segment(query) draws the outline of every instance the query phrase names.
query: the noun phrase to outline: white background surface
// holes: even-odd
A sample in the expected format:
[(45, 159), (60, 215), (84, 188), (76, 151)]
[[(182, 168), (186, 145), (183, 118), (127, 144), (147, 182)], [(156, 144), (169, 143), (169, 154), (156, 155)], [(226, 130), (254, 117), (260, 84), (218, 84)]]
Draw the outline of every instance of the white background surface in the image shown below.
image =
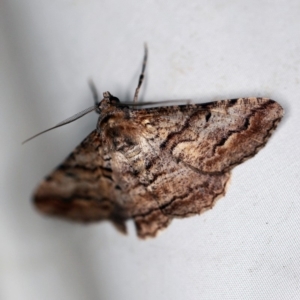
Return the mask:
[[(2, 0), (0, 12), (0, 98), (1, 174), (0, 181), (0, 299), (55, 299), (59, 300), (98, 299), (300, 299), (300, 206), (299, 202), (300, 126), (300, 6), (299, 1), (179, 1), (104, 1), (72, 0), (66, 1)], [(192, 98), (205, 102), (219, 99), (252, 96), (264, 96), (277, 100), (285, 109), (286, 115), (266, 147), (254, 158), (234, 169), (230, 186), (226, 195), (213, 209), (200, 216), (175, 221), (155, 239), (140, 241), (135, 235), (133, 223), (128, 221), (129, 236), (122, 236), (107, 222), (86, 227), (44, 217), (36, 213), (30, 202), (32, 192), (40, 180), (65, 158), (74, 147), (95, 127), (97, 116), (92, 114), (72, 124), (46, 134), (23, 146), (22, 140), (92, 105), (92, 99), (86, 80), (92, 77), (101, 92), (108, 90), (122, 100), (132, 100), (141, 65), (145, 40), (149, 47), (149, 61), (142, 99), (149, 101)]]

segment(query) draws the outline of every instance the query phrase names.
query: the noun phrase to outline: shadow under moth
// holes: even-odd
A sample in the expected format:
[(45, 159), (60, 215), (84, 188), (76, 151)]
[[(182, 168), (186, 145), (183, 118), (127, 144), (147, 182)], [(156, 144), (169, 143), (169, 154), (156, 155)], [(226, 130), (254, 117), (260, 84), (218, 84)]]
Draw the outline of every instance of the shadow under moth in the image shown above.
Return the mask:
[(40, 184), (35, 192), (33, 201), (38, 210), (46, 214), (57, 216), (80, 222), (91, 222), (109, 219), (121, 232), (126, 232), (125, 220), (134, 219), (137, 233), (140, 238), (153, 237), (160, 230), (168, 226), (173, 218), (181, 218), (198, 214), (211, 207), (219, 197), (224, 196), (231, 169), (255, 155), (266, 143), (285, 112), (278, 103), (268, 98), (243, 98), (199, 104), (192, 104), (160, 107), (144, 108), (150, 102), (137, 102), (139, 90), (143, 80), (147, 57), (146, 46), (142, 70), (133, 102), (123, 103), (108, 92), (103, 93), (103, 99), (99, 102), (97, 91), (92, 83), (91, 86), (95, 101), (95, 105), (47, 130), (67, 124), (92, 111), (96, 111), (99, 115), (97, 126), (75, 150), (48, 176)]

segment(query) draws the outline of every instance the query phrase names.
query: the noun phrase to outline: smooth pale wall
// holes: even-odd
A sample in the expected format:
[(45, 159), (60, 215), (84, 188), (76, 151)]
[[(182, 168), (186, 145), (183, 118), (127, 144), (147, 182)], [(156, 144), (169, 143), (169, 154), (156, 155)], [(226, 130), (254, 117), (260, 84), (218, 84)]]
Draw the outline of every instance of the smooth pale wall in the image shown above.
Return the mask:
[[(183, 1), (179, 0), (153, 1), (98, 1), (94, 0), (28, 1), (4, 0), (0, 4), (0, 134), (1, 138), (0, 159), (0, 229), (1, 235), (0, 260), (0, 298), (11, 300), (20, 299), (43, 300), (119, 299), (299, 299), (300, 265), (299, 253), (300, 243), (299, 233), (300, 197), (299, 175), (300, 153), (299, 125), (300, 105), (299, 65), (300, 61), (300, 5), (298, 0), (278, 1)], [(36, 213), (30, 202), (32, 191), (41, 179), (63, 160), (82, 139), (95, 127), (97, 116), (92, 114), (72, 124), (46, 134), (22, 146), (21, 141), (38, 132), (47, 128), (92, 105), (92, 98), (86, 82), (92, 77), (101, 92), (108, 91), (125, 101), (132, 100), (141, 65), (144, 41), (149, 45), (149, 62), (141, 99), (151, 101), (174, 99), (194, 99), (205, 102), (220, 99), (254, 96), (270, 97), (281, 103), (286, 112), (284, 119), (266, 147), (254, 158), (234, 169), (230, 186), (226, 195), (213, 209), (200, 216), (175, 221), (155, 239), (141, 241), (137, 239), (132, 222), (128, 222), (129, 236), (122, 236), (108, 223), (96, 224), (88, 227), (46, 218)]]

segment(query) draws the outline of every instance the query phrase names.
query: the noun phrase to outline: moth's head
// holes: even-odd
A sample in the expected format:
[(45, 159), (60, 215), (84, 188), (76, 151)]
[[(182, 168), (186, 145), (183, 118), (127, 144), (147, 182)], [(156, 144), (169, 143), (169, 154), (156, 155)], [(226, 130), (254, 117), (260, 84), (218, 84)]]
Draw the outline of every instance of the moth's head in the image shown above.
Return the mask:
[(98, 94), (96, 89), (92, 81), (90, 81), (90, 86), (94, 97), (94, 101), (96, 103), (91, 107), (90, 107), (75, 115), (61, 122), (56, 125), (33, 136), (29, 138), (22, 143), (23, 144), (32, 139), (46, 132), (51, 130), (65, 125), (72, 122), (93, 111), (95, 111), (99, 114), (104, 116), (110, 114), (118, 109), (117, 108), (117, 107), (120, 102), (120, 100), (112, 95), (108, 92), (104, 92), (102, 101), (98, 102)]
[(110, 94), (108, 91), (103, 93), (103, 98), (99, 103), (97, 108), (97, 112), (100, 113), (101, 113), (108, 110), (115, 109), (118, 105), (120, 102), (120, 100), (116, 97)]
[(98, 121), (97, 126), (98, 132), (102, 131), (102, 129), (101, 128), (103, 124), (107, 123), (110, 118), (110, 120), (115, 119), (120, 119), (124, 118), (124, 115), (126, 110), (118, 98), (112, 95), (108, 92), (104, 92), (103, 95), (104, 98), (99, 102), (95, 110), (100, 115)]

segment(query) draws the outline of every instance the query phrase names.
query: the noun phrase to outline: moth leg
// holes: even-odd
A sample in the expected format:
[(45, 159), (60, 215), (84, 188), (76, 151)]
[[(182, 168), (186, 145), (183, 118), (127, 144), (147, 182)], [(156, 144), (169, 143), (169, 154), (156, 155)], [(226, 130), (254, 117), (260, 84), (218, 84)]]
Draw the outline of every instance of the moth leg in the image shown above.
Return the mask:
[(117, 218), (113, 218), (111, 221), (114, 226), (119, 232), (123, 234), (127, 234), (127, 230), (126, 226), (125, 221)]
[(147, 62), (148, 52), (147, 44), (145, 42), (144, 49), (144, 56), (143, 60), (142, 69), (139, 79), (138, 85), (135, 91), (134, 98), (133, 102), (137, 102), (138, 98), (139, 91), (143, 81)]
[(159, 209), (157, 209), (145, 215), (137, 216), (134, 218), (137, 234), (140, 238), (155, 237), (158, 232), (159, 231), (167, 227), (171, 221), (172, 217), (166, 215)]

